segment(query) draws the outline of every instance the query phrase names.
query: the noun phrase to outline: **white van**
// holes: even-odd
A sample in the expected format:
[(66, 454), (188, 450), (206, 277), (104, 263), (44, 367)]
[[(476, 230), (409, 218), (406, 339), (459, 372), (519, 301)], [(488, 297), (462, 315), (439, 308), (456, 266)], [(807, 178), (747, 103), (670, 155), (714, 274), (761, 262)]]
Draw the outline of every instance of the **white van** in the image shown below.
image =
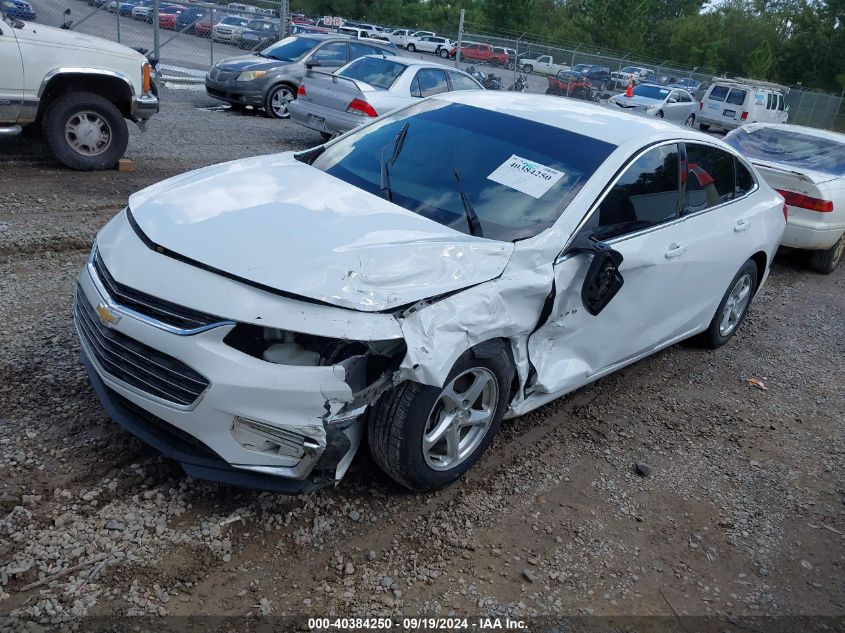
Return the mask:
[(742, 125), (759, 122), (776, 123), (787, 123), (788, 107), (785, 103), (784, 95), (789, 93), (789, 88), (768, 82), (740, 79), (729, 80), (715, 77), (700, 104), (699, 126), (703, 131), (713, 127), (725, 130), (732, 130)]

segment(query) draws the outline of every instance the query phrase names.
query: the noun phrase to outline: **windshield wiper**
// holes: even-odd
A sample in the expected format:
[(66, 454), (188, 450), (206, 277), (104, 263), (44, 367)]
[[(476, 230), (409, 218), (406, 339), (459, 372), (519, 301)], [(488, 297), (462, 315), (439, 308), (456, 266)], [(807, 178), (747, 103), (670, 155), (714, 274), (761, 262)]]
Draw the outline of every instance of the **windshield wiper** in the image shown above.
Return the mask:
[[(384, 147), (381, 152), (381, 181), (380, 185), (381, 191), (381, 195), (390, 201), (393, 202), (392, 191), (390, 185), (388, 166), (394, 164), (402, 149), (409, 129), (409, 123), (406, 122), (392, 142)], [(385, 160), (385, 153), (392, 145), (393, 149), (390, 159)]]
[(256, 51), (255, 50), (254, 55), (259, 56), (265, 58), (270, 58), (266, 55), (265, 55), (260, 51)]
[(454, 169), (454, 174), (458, 183), (458, 189), (462, 203), (464, 208), (470, 234), (474, 236), (483, 237), (483, 233), (481, 224), (479, 218), (461, 185), (460, 173)]

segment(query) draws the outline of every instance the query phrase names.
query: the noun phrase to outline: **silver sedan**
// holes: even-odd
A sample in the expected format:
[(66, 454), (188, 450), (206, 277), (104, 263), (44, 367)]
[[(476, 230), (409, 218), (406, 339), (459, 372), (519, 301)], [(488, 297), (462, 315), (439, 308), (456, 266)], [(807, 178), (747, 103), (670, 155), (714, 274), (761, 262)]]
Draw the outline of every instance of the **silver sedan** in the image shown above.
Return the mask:
[(610, 98), (610, 104), (636, 114), (641, 114), (663, 118), (669, 121), (682, 124), (688, 127), (693, 127), (699, 108), (699, 104), (686, 90), (651, 84), (642, 84), (634, 87), (632, 91), (628, 91)]
[(411, 104), (416, 100), (433, 95), (456, 90), (483, 90), (481, 84), (465, 72), (433, 62), (416, 59), (372, 55), (357, 59), (332, 74), (310, 70), (300, 85), (296, 100), (289, 104), (291, 119), (304, 126), (320, 132), (325, 139), (352, 129), (380, 115)]

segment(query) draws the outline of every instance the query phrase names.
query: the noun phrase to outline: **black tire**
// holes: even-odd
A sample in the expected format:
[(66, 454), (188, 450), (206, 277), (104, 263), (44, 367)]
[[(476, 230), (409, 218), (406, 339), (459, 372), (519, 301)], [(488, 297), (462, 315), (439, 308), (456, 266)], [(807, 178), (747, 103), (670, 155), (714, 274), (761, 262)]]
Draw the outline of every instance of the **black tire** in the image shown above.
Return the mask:
[(415, 52), (415, 45), (411, 43), (412, 44), (408, 44), (407, 47), (408, 52)]
[[(746, 316), (758, 284), (758, 277), (757, 264), (749, 258), (742, 266), (730, 283), (707, 330), (701, 335), (701, 339), (705, 346), (711, 349), (715, 349), (725, 344), (736, 333)], [(751, 282), (750, 291), (750, 296), (739, 317), (728, 333), (722, 334), (720, 328), (725, 309), (731, 296), (732, 292), (737, 285), (746, 275), (750, 277)]]
[(509, 356), (502, 346), (498, 351), (494, 347), (491, 353), (480, 354), (471, 350), (464, 353), (456, 362), (445, 383), (450, 384), (457, 376), (473, 368), (484, 368), (494, 375), (497, 385), (497, 402), (493, 418), (484, 436), (468, 456), (449, 470), (435, 470), (428, 465), (423, 454), (422, 443), (430, 413), (440, 397), (443, 389), (412, 382), (404, 382), (392, 389), (380, 398), (371, 413), (368, 426), (368, 439), (371, 455), (379, 467), (389, 476), (404, 487), (414, 491), (430, 490), (450, 484), (459, 478), (474, 465), (489, 446), (497, 431), (507, 407), (513, 371)]
[[(44, 120), (44, 134), (48, 145), (58, 160), (69, 168), (84, 171), (112, 169), (124, 153), (128, 144), (128, 129), (123, 116), (118, 108), (107, 99), (95, 93), (83, 92), (68, 92), (59, 96), (48, 106)], [(84, 153), (73, 146), (66, 133), (66, 127), (76, 115), (82, 112), (92, 113), (106, 123), (110, 134), (108, 144), (94, 155)]]
[(533, 72), (533, 66), (530, 64), (525, 64), (523, 67), (523, 72), (530, 74)]
[(837, 268), (845, 252), (845, 233), (840, 238), (831, 248), (824, 250), (813, 251), (810, 256), (809, 263), (810, 267), (816, 272), (824, 274), (830, 274)]
[(710, 129), (710, 125), (709, 124), (699, 123), (699, 129), (702, 131), (706, 131)]
[(296, 95), (296, 88), (286, 84), (279, 84), (272, 87), (265, 96), (264, 105), (264, 112), (267, 117), (278, 119), (286, 119), (290, 117), (286, 107), (283, 112), (275, 110), (272, 104), (277, 94), (285, 90), (289, 91), (291, 96), (291, 100), (295, 99)]
[(507, 64), (507, 69), (513, 71), (515, 68), (515, 64), (513, 61), (509, 61)]
[(449, 52), (447, 49), (443, 48), (438, 53), (440, 57), (444, 59), (448, 59), (449, 57)]
[(688, 118), (686, 120), (684, 124), (685, 126), (690, 128), (694, 127), (695, 121), (695, 114), (690, 114)]
[(663, 111), (658, 111), (655, 116), (656, 116), (656, 118), (662, 119), (664, 118), (664, 114)]

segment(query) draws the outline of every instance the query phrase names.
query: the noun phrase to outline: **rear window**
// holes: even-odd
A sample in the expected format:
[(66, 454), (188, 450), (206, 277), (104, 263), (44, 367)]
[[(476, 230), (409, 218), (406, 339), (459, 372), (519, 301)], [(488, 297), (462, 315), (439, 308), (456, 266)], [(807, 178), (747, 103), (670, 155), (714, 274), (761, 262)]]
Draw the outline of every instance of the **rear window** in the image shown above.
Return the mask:
[(763, 127), (755, 129), (741, 129), (725, 138), (726, 142), (750, 159), (787, 165), (792, 169), (800, 168), (821, 172), (835, 176), (845, 176), (845, 142), (813, 136), (799, 132), (773, 127)]
[(726, 103), (739, 106), (744, 104), (745, 100), (747, 96), (747, 91), (741, 89), (733, 88), (727, 96)]
[(640, 96), (652, 99), (662, 100), (668, 96), (670, 91), (669, 89), (656, 86), (646, 85), (635, 86), (632, 93), (636, 96)]
[(383, 58), (363, 57), (352, 62), (339, 72), (338, 75), (348, 78), (364, 82), (374, 87), (385, 90), (389, 89), (407, 67), (403, 64)]
[[(312, 165), (339, 179), (375, 195), (381, 195), (381, 157), (383, 148), (392, 146), (404, 125), (408, 124), (406, 138), (396, 159), (389, 164), (389, 179), (394, 204), (464, 233), (469, 233), (467, 215), (459, 193), (462, 188), (478, 217), (486, 238), (508, 241), (531, 237), (550, 227), (616, 146), (584, 135), (493, 111), (435, 99), (429, 99), (389, 115), (366, 127), (349, 133), (324, 149)], [(519, 189), (524, 170), (532, 174), (531, 184), (544, 173), (542, 187), (527, 193)], [(515, 188), (502, 182), (509, 181)]]
[(712, 89), (708, 98), (717, 101), (724, 101), (730, 89), (726, 86), (718, 85), (714, 85)]

